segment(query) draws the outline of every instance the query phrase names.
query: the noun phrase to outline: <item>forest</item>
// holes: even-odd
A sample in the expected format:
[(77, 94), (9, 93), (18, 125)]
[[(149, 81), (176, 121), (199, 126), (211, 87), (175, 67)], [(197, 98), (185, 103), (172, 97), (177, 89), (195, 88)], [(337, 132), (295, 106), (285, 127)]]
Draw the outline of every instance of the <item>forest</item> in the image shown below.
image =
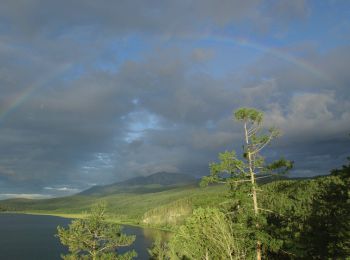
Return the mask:
[(243, 108), (235, 111), (235, 118), (243, 123), (245, 144), (241, 160), (234, 151), (221, 153), (219, 157), (220, 162), (210, 164), (211, 175), (203, 178), (204, 185), (211, 182), (225, 182), (230, 188), (228, 203), (218, 205), (217, 209), (209, 208), (203, 208), (197, 209), (184, 225), (180, 227), (168, 245), (168, 259), (308, 259), (346, 259), (350, 257), (350, 161), (340, 169), (333, 169), (330, 175), (307, 180), (291, 180), (273, 181), (264, 185), (259, 185), (257, 174), (277, 176), (284, 173), (290, 169), (293, 163), (282, 158), (275, 162), (266, 165), (264, 159), (259, 153), (272, 139), (278, 135), (278, 130), (273, 128), (269, 129), (268, 134), (261, 134), (261, 129), (263, 114), (255, 109)]
[[(198, 208), (194, 213), (178, 231), (167, 245), (171, 255), (164, 259), (255, 259), (256, 247), (255, 240), (261, 241), (263, 259), (348, 259), (350, 255), (350, 223), (349, 219), (350, 207), (349, 187), (350, 183), (350, 162), (341, 168), (333, 170), (329, 176), (315, 178), (308, 180), (289, 180), (275, 181), (268, 184), (259, 185), (261, 206), (263, 209), (258, 219), (252, 213), (252, 204), (244, 198), (247, 190), (246, 186), (242, 186), (237, 189), (233, 189), (227, 196), (232, 202), (220, 205), (216, 208)], [(259, 222), (258, 228), (252, 223)], [(163, 259), (155, 257), (154, 259)]]

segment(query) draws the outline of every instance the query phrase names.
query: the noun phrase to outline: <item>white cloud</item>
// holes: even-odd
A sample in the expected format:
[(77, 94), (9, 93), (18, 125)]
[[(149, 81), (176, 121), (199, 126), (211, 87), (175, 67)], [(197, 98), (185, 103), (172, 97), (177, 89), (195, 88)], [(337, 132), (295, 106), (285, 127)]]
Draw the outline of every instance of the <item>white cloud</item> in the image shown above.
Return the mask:
[[(330, 92), (328, 93), (302, 93), (295, 95), (285, 107), (284, 110), (279, 104), (271, 104), (269, 109), (266, 113), (266, 118), (269, 125), (275, 125), (281, 128), (286, 136), (290, 137), (298, 137), (303, 140), (307, 139), (311, 140), (320, 139), (327, 139), (327, 137), (345, 137), (346, 132), (350, 131), (350, 114), (347, 109), (350, 105), (350, 102), (343, 102), (342, 104), (338, 104), (334, 94)], [(341, 106), (340, 113), (333, 112), (335, 106)]]
[(0, 193), (0, 199), (7, 199), (18, 198), (35, 199), (42, 199), (51, 198), (52, 196), (53, 195), (41, 194), (34, 194), (16, 193)]
[(55, 191), (63, 192), (72, 193), (80, 191), (80, 190), (76, 188), (64, 187), (52, 187), (48, 186), (43, 188), (46, 190)]

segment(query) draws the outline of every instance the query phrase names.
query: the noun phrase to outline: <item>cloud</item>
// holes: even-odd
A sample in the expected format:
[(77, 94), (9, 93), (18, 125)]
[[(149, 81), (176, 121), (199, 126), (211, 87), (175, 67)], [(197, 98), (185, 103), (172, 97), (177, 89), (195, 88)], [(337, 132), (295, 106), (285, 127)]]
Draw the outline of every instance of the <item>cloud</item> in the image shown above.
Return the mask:
[(284, 0), (280, 1), (267, 1), (267, 6), (266, 8), (273, 14), (278, 15), (281, 20), (288, 21), (293, 20), (297, 18), (300, 19), (305, 18), (308, 14), (309, 12), (308, 7), (305, 0), (299, 0), (293, 1)]
[(214, 54), (213, 50), (209, 49), (201, 48), (195, 48), (192, 53), (192, 57), (195, 61), (200, 62), (202, 62), (210, 60), (212, 57), (213, 59)]
[[(197, 27), (204, 23), (210, 26), (209, 22), (219, 25), (224, 25), (233, 20), (242, 19), (245, 13), (249, 13), (253, 9), (257, 8), (259, 1), (251, 1), (243, 3), (239, 1), (222, 1), (219, 6), (215, 1), (195, 1), (189, 2), (185, 1), (169, 2), (156, 1), (151, 3), (141, 3), (133, 1), (105, 1), (102, 3), (96, 3), (92, 1), (83, 1), (51, 3), (33, 0), (17, 2), (4, 1), (1, 14), (4, 21), (12, 24), (14, 28), (21, 31), (22, 33), (31, 34), (43, 33), (54, 36), (60, 32), (68, 28), (93, 28), (97, 29), (102, 27), (104, 31), (112, 31), (122, 33), (130, 31), (155, 32), (162, 32), (169, 31), (174, 32), (187, 31)], [(49, 30), (54, 28), (54, 32)]]
[[(3, 29), (4, 35), (14, 34), (31, 42), (36, 42), (37, 38), (54, 39), (68, 43), (67, 38), (72, 38), (76, 43), (86, 39), (93, 44), (98, 43), (93, 40), (102, 36), (106, 38), (134, 33), (161, 35), (166, 37), (174, 35), (180, 35), (197, 33), (219, 28), (223, 29), (227, 26), (233, 26), (238, 29), (242, 27), (246, 30), (254, 32), (262, 27), (268, 31), (278, 24), (286, 25), (307, 16), (308, 12), (307, 5), (304, 0), (292, 1), (264, 1), (254, 0), (248, 1), (228, 0), (220, 1), (220, 5), (214, 0), (177, 1), (173, 2), (155, 1), (150, 2), (124, 1), (112, 1), (108, 0), (97, 3), (93, 1), (74, 1), (74, 3), (65, 1), (55, 2), (44, 2), (36, 0), (14, 2), (7, 0), (2, 2), (2, 8), (0, 12), (3, 24), (11, 25)], [(59, 49), (60, 45), (53, 42), (44, 43)], [(67, 50), (72, 54), (79, 53), (81, 49)]]
[(45, 199), (53, 197), (51, 195), (39, 194), (25, 194), (21, 193), (17, 194), (13, 193), (1, 193), (0, 195), (0, 199), (8, 199), (17, 198), (34, 199)]
[[(78, 188), (74, 188), (69, 185), (65, 186), (55, 186), (53, 187), (49, 186), (43, 187), (42, 192), (43, 199), (46, 196), (52, 196), (56, 197), (67, 196), (78, 193), (79, 192), (83, 190), (84, 189)], [(91, 186), (93, 186), (92, 184)], [(48, 194), (50, 195), (47, 195)]]
[(280, 126), (286, 134), (291, 137), (297, 138), (301, 141), (309, 140), (322, 139), (329, 137), (336, 137), (334, 136), (345, 137), (349, 128), (348, 123), (350, 119), (350, 114), (348, 110), (350, 103), (346, 102), (342, 103), (341, 113), (337, 114), (333, 113), (333, 108), (336, 104), (336, 100), (334, 94), (330, 93), (327, 94), (323, 93), (305, 93), (293, 97), (287, 107), (288, 112), (283, 114), (280, 107), (274, 105), (271, 111), (267, 113), (268, 120), (273, 123)]
[[(0, 130), (3, 137), (2, 146), (10, 154), (1, 160), (11, 174), (5, 178), (13, 183), (20, 180), (37, 185), (57, 184), (70, 182), (80, 189), (97, 180), (103, 183), (132, 176), (166, 170), (192, 172), (199, 175), (206, 174), (208, 162), (216, 159), (217, 153), (225, 149), (241, 149), (241, 129), (232, 119), (232, 110), (241, 106), (255, 106), (265, 111), (267, 122), (281, 127), (285, 137), (279, 141), (291, 151), (296, 143), (346, 138), (349, 105), (347, 101), (338, 102), (339, 93), (347, 93), (342, 87), (335, 91), (327, 90), (327, 86), (323, 87), (322, 92), (313, 92), (316, 88), (308, 88), (309, 78), (295, 90), (288, 87), (294, 83), (287, 73), (294, 73), (288, 64), (280, 66), (279, 70), (263, 72), (271, 78), (260, 78), (260, 71), (257, 75), (255, 82), (240, 82), (233, 89), (230, 78), (215, 78), (197, 71), (188, 76), (187, 70), (196, 64), (183, 52), (175, 53), (171, 50), (156, 51), (157, 55), (149, 54), (149, 58), (138, 62), (125, 62), (117, 72), (92, 71), (73, 80), (34, 96), (20, 107), (6, 122), (6, 128)], [(314, 153), (313, 149), (307, 148), (310, 155)]]
[(44, 187), (44, 190), (50, 190), (50, 191), (52, 190), (62, 192), (75, 193), (79, 191), (79, 189), (66, 187)]
[[(135, 176), (150, 174), (157, 171), (184, 172), (199, 176), (208, 173), (208, 163), (215, 160), (218, 153), (226, 149), (241, 150), (242, 128), (232, 117), (232, 110), (242, 106), (257, 107), (265, 112), (267, 123), (281, 127), (285, 135), (266, 154), (270, 159), (282, 154), (296, 161), (296, 174), (311, 174), (324, 173), (342, 163), (347, 154), (349, 126), (349, 60), (349, 45), (341, 45), (329, 38), (327, 48), (309, 41), (318, 35), (309, 34), (306, 27), (303, 35), (296, 23), (308, 23), (318, 10), (310, 10), (312, 6), (303, 1), (223, 1), (219, 4), (213, 0), (140, 3), (115, 1), (95, 2), (91, 1), (59, 2), (30, 1), (3, 1), (0, 13), (2, 23), (0, 41), (0, 187), (4, 193), (49, 193), (54, 195), (77, 191), (88, 187), (91, 183), (105, 184)], [(215, 39), (216, 35), (226, 35), (228, 39), (243, 36), (254, 39), (263, 46), (276, 45), (278, 51), (264, 51), (272, 48), (253, 48)], [(287, 34), (276, 39), (275, 34), (285, 32), (288, 27)], [(324, 158), (320, 164), (315, 158)]]

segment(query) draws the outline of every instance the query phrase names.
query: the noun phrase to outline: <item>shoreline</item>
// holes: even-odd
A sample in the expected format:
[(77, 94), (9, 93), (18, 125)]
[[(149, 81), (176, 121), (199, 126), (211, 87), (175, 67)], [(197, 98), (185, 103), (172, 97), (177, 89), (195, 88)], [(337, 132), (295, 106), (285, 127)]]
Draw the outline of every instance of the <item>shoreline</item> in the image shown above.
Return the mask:
[[(19, 211), (2, 211), (0, 214), (22, 214), (29, 215), (48, 216), (59, 217), (67, 219), (84, 219), (86, 216), (86, 214), (80, 213), (71, 213), (73, 214), (66, 213), (59, 213), (45, 212)], [(116, 220), (112, 218), (106, 217), (106, 221), (115, 223), (116, 224), (123, 226), (128, 226), (137, 227), (145, 229), (151, 229), (172, 233), (174, 232), (174, 230), (160, 227), (152, 226), (148, 226), (140, 224), (129, 222), (116, 221)]]

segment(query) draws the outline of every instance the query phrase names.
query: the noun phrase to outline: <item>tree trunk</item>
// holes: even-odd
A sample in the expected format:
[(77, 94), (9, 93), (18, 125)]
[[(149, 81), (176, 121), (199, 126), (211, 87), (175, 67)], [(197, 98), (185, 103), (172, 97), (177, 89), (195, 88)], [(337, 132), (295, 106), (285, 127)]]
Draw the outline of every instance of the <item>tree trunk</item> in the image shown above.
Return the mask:
[(209, 260), (209, 256), (208, 251), (206, 248), (206, 252), (205, 259), (208, 260)]
[[(247, 148), (247, 154), (249, 166), (250, 180), (251, 180), (252, 190), (253, 204), (255, 217), (256, 216), (260, 213), (259, 212), (257, 198), (256, 185), (255, 176), (253, 170), (252, 162), (251, 153), (249, 146), (249, 138), (248, 134), (247, 125), (248, 124), (244, 123), (245, 137)], [(257, 260), (261, 260), (261, 243), (258, 239), (257, 241), (256, 250), (256, 258)], [(256, 227), (258, 228), (259, 227), (258, 223), (256, 223)]]

